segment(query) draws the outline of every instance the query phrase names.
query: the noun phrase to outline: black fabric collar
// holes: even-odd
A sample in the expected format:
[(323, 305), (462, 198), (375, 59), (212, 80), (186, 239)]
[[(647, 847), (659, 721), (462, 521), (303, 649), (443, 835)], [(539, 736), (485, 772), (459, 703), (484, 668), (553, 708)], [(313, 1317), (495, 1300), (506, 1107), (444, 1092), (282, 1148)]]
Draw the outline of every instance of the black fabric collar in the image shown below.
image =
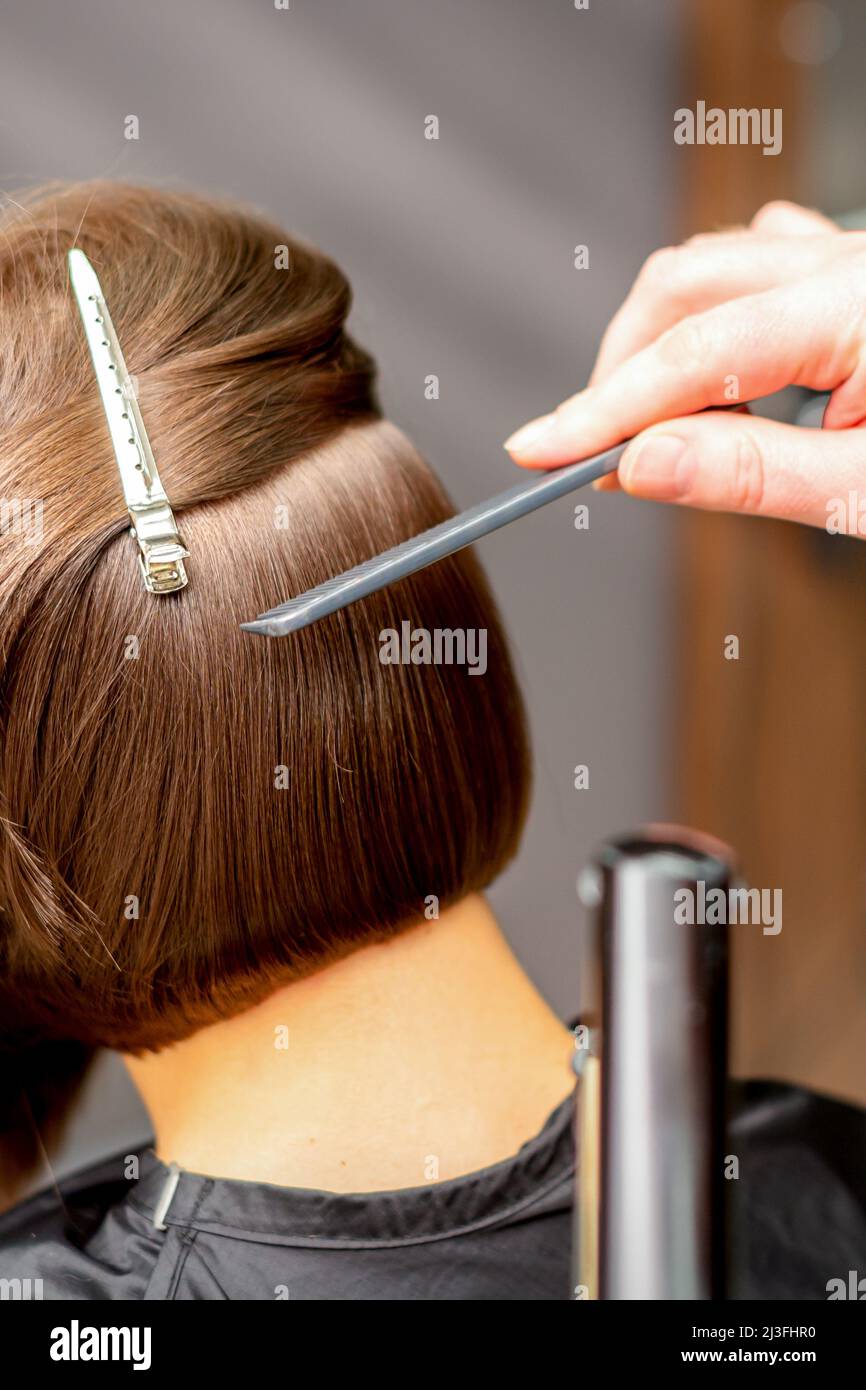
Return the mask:
[[(406, 1245), (451, 1237), (498, 1223), (549, 1198), (557, 1205), (571, 1200), (570, 1182), (575, 1170), (571, 1119), (574, 1100), (568, 1096), (552, 1113), (542, 1129), (511, 1158), (459, 1178), (422, 1187), (370, 1193), (344, 1194), (201, 1176), (182, 1170), (164, 1219), (165, 1226), (211, 1232), (262, 1243), (341, 1248)], [(171, 1172), (150, 1150), (141, 1155), (141, 1175), (127, 1201), (152, 1223)]]

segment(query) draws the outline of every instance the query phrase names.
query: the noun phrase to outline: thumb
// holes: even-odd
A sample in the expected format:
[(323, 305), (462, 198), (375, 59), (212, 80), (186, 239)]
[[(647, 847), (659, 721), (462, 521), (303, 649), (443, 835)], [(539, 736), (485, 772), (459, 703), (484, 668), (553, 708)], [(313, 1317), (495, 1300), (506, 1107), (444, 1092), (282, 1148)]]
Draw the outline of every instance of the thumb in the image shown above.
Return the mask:
[(840, 233), (840, 228), (837, 224), (816, 210), (783, 200), (774, 200), (761, 208), (753, 218), (750, 227), (751, 231), (769, 235), (803, 235), (812, 236), (829, 233)]
[[(624, 491), (640, 497), (681, 503), (699, 508), (786, 519), (866, 536), (866, 428), (837, 431), (790, 426), (745, 414), (705, 412), (698, 415), (672, 420), (646, 430), (628, 447), (619, 465), (619, 481)], [(864, 518), (862, 531), (857, 529), (862, 497)], [(840, 514), (846, 518), (846, 524), (837, 524)]]

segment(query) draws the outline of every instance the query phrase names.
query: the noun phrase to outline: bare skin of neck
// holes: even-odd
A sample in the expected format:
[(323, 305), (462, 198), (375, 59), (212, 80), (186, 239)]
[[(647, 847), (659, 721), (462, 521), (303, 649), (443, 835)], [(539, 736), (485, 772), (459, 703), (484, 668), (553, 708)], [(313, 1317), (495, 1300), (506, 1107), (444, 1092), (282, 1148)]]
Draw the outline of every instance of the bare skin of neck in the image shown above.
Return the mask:
[(221, 1177), (340, 1192), (391, 1190), (451, 1179), (505, 1159), (539, 1131), (551, 1112), (572, 1091), (571, 1035), (545, 1003), (515, 959), (485, 899), (474, 894), (443, 913), (438, 921), (420, 923), (384, 944), (364, 948), (315, 975), (285, 987), (249, 1012), (211, 1026), (161, 1053), (124, 1059), (154, 1124), (158, 1157), (192, 1171)]

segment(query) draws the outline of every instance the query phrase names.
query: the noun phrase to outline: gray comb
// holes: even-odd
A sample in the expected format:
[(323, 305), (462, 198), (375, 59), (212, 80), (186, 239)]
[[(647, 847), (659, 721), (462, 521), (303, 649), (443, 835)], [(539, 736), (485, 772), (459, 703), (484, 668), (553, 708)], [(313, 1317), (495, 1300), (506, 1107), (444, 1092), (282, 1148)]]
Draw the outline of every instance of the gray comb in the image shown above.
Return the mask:
[(280, 605), (239, 626), (246, 631), (274, 637), (296, 631), (426, 567), (519, 518), (615, 470), (629, 440), (579, 463), (537, 474), (494, 497), (483, 502)]

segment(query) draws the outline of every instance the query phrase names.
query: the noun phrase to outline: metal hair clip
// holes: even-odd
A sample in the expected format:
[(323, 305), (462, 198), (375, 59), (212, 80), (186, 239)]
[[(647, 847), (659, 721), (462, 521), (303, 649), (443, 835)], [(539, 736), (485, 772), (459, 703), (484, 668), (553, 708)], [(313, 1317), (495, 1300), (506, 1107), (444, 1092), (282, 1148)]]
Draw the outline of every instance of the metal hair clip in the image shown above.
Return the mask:
[(67, 252), (70, 280), (85, 330), (132, 526), (131, 531), (139, 545), (139, 560), (145, 586), (150, 593), (163, 594), (180, 590), (188, 583), (183, 560), (189, 557), (161, 482), (135, 396), (134, 389), (96, 273), (85, 254), (78, 247)]

